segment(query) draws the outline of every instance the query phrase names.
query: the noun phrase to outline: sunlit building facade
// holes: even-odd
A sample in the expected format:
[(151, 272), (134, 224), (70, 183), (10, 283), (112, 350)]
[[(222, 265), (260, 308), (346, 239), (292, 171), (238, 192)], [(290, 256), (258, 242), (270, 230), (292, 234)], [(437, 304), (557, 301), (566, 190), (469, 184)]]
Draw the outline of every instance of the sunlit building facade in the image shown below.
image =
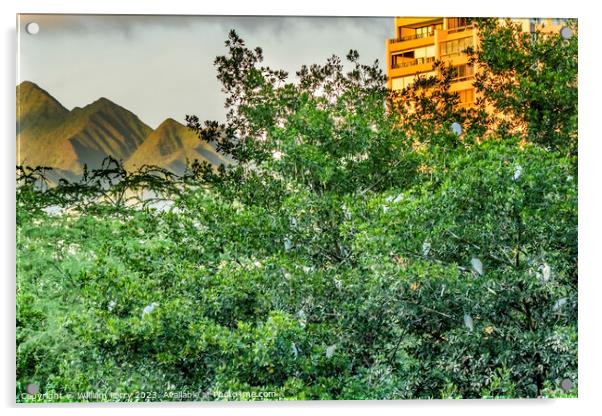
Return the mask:
[[(449, 91), (458, 93), (461, 106), (469, 106), (474, 103), (478, 92), (474, 87), (475, 69), (468, 61), (468, 57), (464, 50), (470, 47), (477, 48), (478, 36), (476, 26), (471, 23), (469, 18), (461, 17), (395, 17), (395, 37), (386, 41), (388, 85), (390, 89), (399, 90), (404, 89), (412, 83), (417, 75), (436, 75), (432, 64), (438, 59), (453, 67), (453, 78)], [(533, 32), (537, 29), (545, 31), (558, 31), (564, 24), (563, 19), (512, 19), (521, 23), (523, 30)]]

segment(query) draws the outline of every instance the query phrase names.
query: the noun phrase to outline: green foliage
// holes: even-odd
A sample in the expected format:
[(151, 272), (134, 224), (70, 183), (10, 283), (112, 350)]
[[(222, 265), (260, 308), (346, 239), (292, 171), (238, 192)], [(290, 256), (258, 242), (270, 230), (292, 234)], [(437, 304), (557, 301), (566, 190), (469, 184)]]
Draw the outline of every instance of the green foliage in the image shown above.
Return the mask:
[[(216, 171), (198, 165), (181, 178), (151, 167), (130, 175), (114, 160), (75, 183), (61, 182), (57, 187), (40, 187), (41, 170), (21, 169), (17, 198), (17, 401), (380, 399), (576, 396), (576, 390), (561, 391), (559, 382), (567, 377), (577, 385), (577, 181), (575, 157), (537, 141), (525, 144), (503, 130), (478, 145), (486, 126), (479, 125), (462, 138), (450, 133), (449, 123), (466, 114), (444, 111), (420, 125), (418, 115), (395, 111), (396, 99), (384, 87), (385, 78), (376, 66), (361, 65), (354, 51), (349, 54), (350, 73), (337, 58), (299, 70), (297, 83), (289, 83), (284, 73), (260, 66), (262, 50), (249, 50), (234, 32), (227, 43), (229, 54), (215, 60), (229, 111), (226, 123), (188, 121), (204, 140), (212, 140), (237, 163)], [(445, 97), (446, 80), (430, 80), (435, 96)], [(28, 383), (37, 383), (45, 397), (24, 394)], [(140, 191), (153, 191), (153, 203), (140, 196)]]
[(567, 40), (558, 33), (551, 33), (538, 30), (533, 33), (522, 32), (520, 25), (508, 20), (502, 24), (496, 19), (478, 19), (479, 34), (481, 47), (473, 52), (473, 58), (483, 70), (477, 74), (475, 85), (483, 95), (481, 103), (483, 107), (491, 106), (495, 111), (489, 116), (489, 123), (497, 126), (497, 132), (519, 132), (530, 142), (571, 155), (577, 155), (578, 91), (578, 53), (577, 21), (571, 21), (568, 25), (574, 35)]

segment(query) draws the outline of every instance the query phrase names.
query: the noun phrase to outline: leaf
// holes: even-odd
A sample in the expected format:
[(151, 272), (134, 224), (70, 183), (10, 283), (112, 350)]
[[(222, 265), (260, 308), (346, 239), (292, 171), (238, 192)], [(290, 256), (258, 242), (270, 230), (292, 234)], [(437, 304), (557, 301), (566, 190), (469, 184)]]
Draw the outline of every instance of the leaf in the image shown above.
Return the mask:
[(351, 220), (352, 216), (352, 215), (348, 207), (344, 204), (342, 204), (342, 208), (344, 215), (344, 216), (346, 220)]

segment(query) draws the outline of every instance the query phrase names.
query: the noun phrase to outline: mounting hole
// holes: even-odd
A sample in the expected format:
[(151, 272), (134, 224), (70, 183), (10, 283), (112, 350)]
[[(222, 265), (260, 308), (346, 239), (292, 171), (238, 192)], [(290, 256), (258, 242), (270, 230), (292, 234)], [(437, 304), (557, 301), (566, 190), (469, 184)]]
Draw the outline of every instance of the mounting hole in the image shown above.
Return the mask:
[(39, 387), (37, 384), (33, 383), (26, 385), (26, 392), (29, 394), (34, 395), (39, 393)]
[(40, 28), (39, 24), (35, 22), (30, 22), (32, 23), (28, 23), (25, 28), (27, 33), (31, 35), (35, 35), (38, 33), (39, 33)]
[(561, 37), (568, 40), (569, 38), (570, 40), (573, 36), (573, 32), (571, 28), (566, 26), (561, 28), (560, 33)]
[(566, 391), (572, 389), (573, 385), (573, 384), (572, 380), (566, 378), (561, 381), (560, 386), (562, 389)]

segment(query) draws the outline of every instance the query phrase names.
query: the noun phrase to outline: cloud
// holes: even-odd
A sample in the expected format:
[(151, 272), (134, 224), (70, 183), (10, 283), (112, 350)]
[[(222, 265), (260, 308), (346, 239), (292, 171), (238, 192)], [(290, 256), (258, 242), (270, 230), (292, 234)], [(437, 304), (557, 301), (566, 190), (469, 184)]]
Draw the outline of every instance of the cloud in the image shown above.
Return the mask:
[(72, 14), (20, 14), (20, 21), (22, 26), (33, 21), (37, 22), (45, 33), (52, 35), (65, 35), (90, 33), (97, 34), (101, 31), (112, 34), (119, 34), (127, 37), (131, 37), (134, 30), (150, 26), (177, 27), (187, 27), (199, 18), (195, 16), (144, 15), (94, 15)]
[(20, 28), (33, 21), (40, 25), (40, 34), (33, 36), (22, 36), (19, 41), (19, 79), (34, 81), (45, 88), (67, 107), (82, 106), (103, 95), (134, 112), (145, 122), (155, 127), (168, 116), (182, 121), (185, 114), (196, 113), (203, 119), (224, 119), (224, 99), (213, 63), (216, 56), (227, 53), (224, 42), (230, 29), (235, 29), (250, 48), (263, 47), (265, 61), (262, 63), (275, 69), (283, 69), (290, 74), (289, 80), (294, 81), (296, 71), (304, 64), (323, 63), (334, 54), (344, 59), (349, 49), (358, 49), (363, 63), (370, 63), (378, 58), (384, 70), (385, 40), (393, 35), (393, 18), (372, 17), (248, 16), (79, 15), (29, 15), (20, 15)]
[(137, 31), (146, 28), (186, 29), (191, 27), (212, 24), (218, 24), (223, 30), (235, 29), (243, 33), (252, 35), (261, 32), (270, 32), (275, 36), (285, 36), (301, 24), (316, 30), (325, 29), (340, 28), (347, 25), (351, 25), (365, 31), (370, 31), (382, 25), (383, 20), (388, 20), (392, 18), (378, 17), (337, 17), (315, 16), (247, 16), (201, 15), (196, 16), (184, 15), (94, 15), (72, 14), (20, 14), (21, 31), (27, 23), (36, 21), (40, 26), (41, 32), (50, 35), (90, 34), (104, 33), (114, 35), (121, 35), (127, 38), (134, 38)]

